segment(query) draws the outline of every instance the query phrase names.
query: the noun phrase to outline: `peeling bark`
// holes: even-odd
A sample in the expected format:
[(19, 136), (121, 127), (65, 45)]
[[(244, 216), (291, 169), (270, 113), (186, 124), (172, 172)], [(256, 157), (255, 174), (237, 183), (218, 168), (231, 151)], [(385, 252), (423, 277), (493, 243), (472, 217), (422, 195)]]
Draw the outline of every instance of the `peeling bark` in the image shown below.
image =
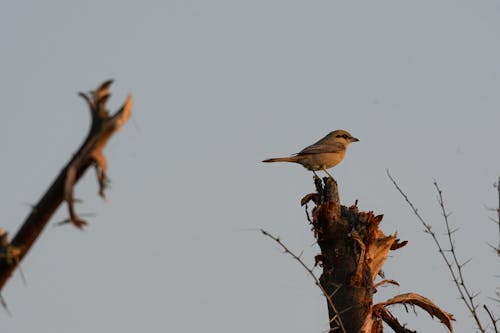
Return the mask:
[[(68, 222), (79, 228), (83, 228), (86, 222), (79, 217), (75, 211), (74, 206), (73, 190), (74, 186), (90, 166), (95, 166), (99, 187), (99, 194), (104, 197), (104, 191), (107, 183), (106, 166), (106, 160), (102, 151), (113, 134), (117, 132), (130, 116), (133, 98), (129, 95), (121, 108), (111, 116), (106, 108), (106, 103), (110, 96), (109, 89), (112, 79), (100, 85), (97, 89), (87, 94), (79, 93), (85, 99), (89, 107), (92, 119), (89, 133), (80, 147), (63, 169), (39, 201), (33, 208), (21, 227), (11, 242), (6, 241), (7, 234), (3, 236), (4, 240), (0, 245), (0, 290), (3, 288), (15, 269), (30, 249), (59, 206), (63, 201), (67, 202), (69, 214)], [(10, 254), (16, 253), (15, 258)]]

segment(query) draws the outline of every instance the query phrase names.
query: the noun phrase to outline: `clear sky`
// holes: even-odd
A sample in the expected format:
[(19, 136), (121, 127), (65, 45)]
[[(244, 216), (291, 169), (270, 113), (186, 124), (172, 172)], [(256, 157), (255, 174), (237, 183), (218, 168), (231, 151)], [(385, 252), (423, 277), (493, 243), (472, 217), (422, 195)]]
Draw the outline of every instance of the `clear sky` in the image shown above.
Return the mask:
[[(455, 315), (457, 332), (473, 332), (473, 324), (459, 299), (436, 249), (385, 174), (387, 167), (440, 234), (442, 226), (432, 182), (435, 177), (444, 191), (453, 224), (461, 229), (456, 234), (458, 254), (464, 259), (473, 258), (464, 272), (472, 290), (481, 292), (478, 301), (486, 303), (498, 285), (499, 262), (486, 243), (497, 243), (497, 232), (484, 205), (494, 206), (498, 199), (492, 185), (500, 174), (500, 3), (496, 1), (218, 1), (183, 1), (4, 1), (0, 6), (0, 83), (2, 114), (0, 125), (2, 227), (14, 233), (29, 211), (29, 205), (39, 198), (86, 135), (89, 120), (88, 111), (76, 92), (91, 89), (107, 78), (116, 78), (110, 105), (115, 111), (130, 91), (134, 97), (133, 118), (112, 140), (106, 150), (112, 183), (106, 203), (97, 198), (97, 186), (92, 172), (76, 187), (76, 196), (85, 202), (77, 207), (80, 213), (97, 213), (84, 233), (71, 227), (48, 227), (22, 265), (28, 287), (16, 273), (3, 292), (13, 316), (0, 311), (2, 332), (218, 332), (325, 332), (328, 325), (326, 303), (306, 273), (271, 241), (253, 230), (262, 227), (280, 236), (310, 264), (318, 251), (298, 200), (313, 189), (312, 174), (298, 165), (259, 163), (263, 159), (297, 152), (334, 129), (345, 128), (362, 141), (351, 145), (343, 162), (332, 171), (339, 184), (342, 203), (350, 206), (357, 198), (361, 209), (385, 214), (381, 229), (410, 242), (407, 247), (392, 253), (385, 266), (386, 277), (400, 282), (400, 288), (386, 287), (375, 295), (378, 302), (405, 291), (417, 291)], [(445, 332), (441, 325), (419, 310), (417, 318), (398, 309), (401, 321), (420, 331)], [(66, 206), (59, 210), (53, 222), (67, 218)]]

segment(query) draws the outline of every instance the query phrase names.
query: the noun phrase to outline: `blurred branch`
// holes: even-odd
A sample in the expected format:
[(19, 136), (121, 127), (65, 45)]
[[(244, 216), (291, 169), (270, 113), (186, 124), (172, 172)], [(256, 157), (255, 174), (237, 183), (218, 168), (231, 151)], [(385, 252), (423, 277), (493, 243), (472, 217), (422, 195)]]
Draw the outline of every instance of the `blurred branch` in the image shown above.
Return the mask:
[(44, 194), (37, 204), (33, 205), (30, 213), (13, 239), (9, 243), (6, 232), (2, 235), (0, 246), (0, 290), (3, 288), (15, 269), (31, 248), (61, 203), (65, 201), (68, 205), (69, 217), (67, 221), (80, 229), (87, 223), (77, 215), (74, 208), (73, 190), (75, 185), (91, 165), (95, 167), (99, 188), (99, 195), (104, 197), (104, 192), (108, 179), (106, 173), (107, 165), (103, 150), (111, 136), (117, 132), (128, 119), (131, 113), (132, 99), (130, 94), (120, 109), (111, 116), (105, 106), (110, 96), (109, 90), (112, 80), (107, 80), (95, 90), (87, 94), (80, 93), (81, 97), (85, 99), (89, 107), (91, 115), (91, 123), (89, 133), (80, 147)]

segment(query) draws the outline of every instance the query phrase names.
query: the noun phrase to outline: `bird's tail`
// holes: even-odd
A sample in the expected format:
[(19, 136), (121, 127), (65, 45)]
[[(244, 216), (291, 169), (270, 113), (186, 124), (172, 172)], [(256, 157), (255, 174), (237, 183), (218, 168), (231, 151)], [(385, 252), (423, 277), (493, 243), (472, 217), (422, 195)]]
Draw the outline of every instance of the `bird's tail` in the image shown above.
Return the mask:
[(263, 160), (262, 162), (267, 162), (265, 163), (272, 162), (297, 162), (299, 158), (298, 156), (292, 156), (288, 157), (272, 158)]

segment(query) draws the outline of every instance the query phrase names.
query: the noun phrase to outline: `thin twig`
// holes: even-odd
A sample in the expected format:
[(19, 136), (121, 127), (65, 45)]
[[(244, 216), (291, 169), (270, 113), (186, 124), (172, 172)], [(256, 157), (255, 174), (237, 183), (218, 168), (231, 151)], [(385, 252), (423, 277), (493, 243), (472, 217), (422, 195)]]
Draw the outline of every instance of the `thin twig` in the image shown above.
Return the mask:
[(492, 323), (495, 330), (495, 333), (498, 333), (499, 331), (497, 327), (497, 323), (500, 319), (495, 319), (493, 315), (487, 306), (488, 305), (483, 305), (483, 307), (487, 313)]
[[(448, 233), (448, 237), (450, 241), (451, 251), (455, 260), (451, 262), (446, 255), (436, 235), (432, 230), (431, 224), (427, 223), (419, 213), (418, 210), (409, 199), (391, 175), (388, 170), (386, 170), (388, 177), (399, 192), (401, 194), (425, 229), (425, 232), (431, 236), (435, 243), (442, 258), (447, 266), (456, 287), (460, 295), (468, 310), (472, 315), (480, 331), (484, 333), (486, 330), (484, 329), (476, 311), (477, 305), (474, 304), (473, 299), (476, 295), (471, 295), (464, 283), (461, 272), (461, 267), (454, 253), (454, 247), (447, 218), (448, 218), (449, 214), (447, 214), (444, 208), (444, 202), (441, 206), (441, 199), (440, 203), (447, 228)], [(458, 276), (453, 267), (454, 262), (458, 271)], [(438, 194), (441, 195), (440, 190), (436, 183), (435, 183), (438, 190)]]
[(305, 211), (308, 222), (311, 224), (313, 223), (310, 217), (310, 215), (308, 209), (308, 205), (307, 203), (303, 206), (305, 206)]
[(306, 265), (301, 258), (291, 251), (279, 238), (274, 236), (264, 229), (260, 229), (261, 233), (266, 236), (272, 239), (279, 244), (284, 251), (290, 255), (293, 259), (297, 260), (302, 267), (306, 270), (313, 279), (315, 283), (320, 289), (326, 298), (328, 303), (333, 310), (335, 315), (329, 322), (336, 321), (340, 328), (343, 333), (346, 333), (346, 331), (341, 320), (339, 311), (336, 308), (331, 297), (335, 294), (338, 288), (334, 291), (332, 295), (329, 295), (327, 291), (323, 287), (311, 268)]
[(1, 294), (0, 295), (0, 303), (1, 305), (9, 316), (12, 317), (12, 313), (11, 313), (5, 300)]
[(499, 177), (497, 182), (493, 184), (493, 187), (497, 189), (498, 195), (498, 206), (495, 208), (491, 208), (485, 205), (485, 207), (488, 211), (492, 211), (497, 213), (497, 219), (491, 218), (493, 217), (488, 217), (492, 222), (498, 226), (498, 245), (495, 246), (488, 243), (487, 244), (495, 251), (498, 256), (500, 256), (500, 177)]
[(499, 237), (498, 241), (498, 245), (496, 249), (497, 255), (500, 256), (500, 178), (499, 176), (496, 186), (498, 194), (498, 206), (496, 210), (497, 211), (498, 219), (496, 222), (498, 226), (499, 235), (497, 236)]

